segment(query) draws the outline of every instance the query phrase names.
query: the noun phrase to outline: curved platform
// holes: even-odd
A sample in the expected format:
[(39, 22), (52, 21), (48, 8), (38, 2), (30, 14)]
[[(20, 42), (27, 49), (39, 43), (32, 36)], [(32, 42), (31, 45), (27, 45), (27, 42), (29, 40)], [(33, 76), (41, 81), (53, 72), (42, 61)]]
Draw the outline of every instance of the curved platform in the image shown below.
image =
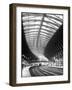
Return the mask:
[(34, 66), (36, 67), (31, 67), (29, 70), (31, 74), (31, 76), (50, 76), (63, 75), (63, 69), (61, 68), (52, 67), (44, 66)]

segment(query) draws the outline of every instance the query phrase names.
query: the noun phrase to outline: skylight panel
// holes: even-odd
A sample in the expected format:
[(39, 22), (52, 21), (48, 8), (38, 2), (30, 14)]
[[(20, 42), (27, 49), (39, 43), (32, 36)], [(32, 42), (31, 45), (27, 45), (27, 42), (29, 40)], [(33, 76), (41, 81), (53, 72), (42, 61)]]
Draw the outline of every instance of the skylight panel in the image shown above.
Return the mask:
[(24, 29), (35, 28), (39, 28), (41, 26), (28, 26), (30, 27), (26, 26), (28, 27), (24, 27)]
[(55, 25), (50, 23), (44, 22), (43, 21), (43, 25), (47, 25), (55, 28), (58, 29), (58, 26)]

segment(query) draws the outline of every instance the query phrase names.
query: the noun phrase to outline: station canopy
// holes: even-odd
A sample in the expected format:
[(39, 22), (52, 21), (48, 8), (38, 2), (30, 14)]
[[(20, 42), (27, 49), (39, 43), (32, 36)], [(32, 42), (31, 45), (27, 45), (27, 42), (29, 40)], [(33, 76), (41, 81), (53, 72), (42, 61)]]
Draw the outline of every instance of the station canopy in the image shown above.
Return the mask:
[(63, 23), (63, 15), (61, 14), (57, 14), (43, 13), (45, 14), (41, 13), (22, 13), (22, 21), (23, 29), (27, 43), (31, 51), (36, 55), (42, 54), (41, 55), (44, 53), (44, 50), (46, 46), (55, 33)]

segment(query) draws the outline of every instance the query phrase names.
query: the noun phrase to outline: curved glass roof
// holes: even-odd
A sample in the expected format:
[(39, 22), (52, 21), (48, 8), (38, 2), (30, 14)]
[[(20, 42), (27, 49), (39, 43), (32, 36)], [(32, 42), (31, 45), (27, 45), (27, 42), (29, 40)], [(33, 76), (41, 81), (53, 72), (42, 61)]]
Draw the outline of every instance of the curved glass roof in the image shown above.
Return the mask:
[(58, 15), (60, 14), (47, 14), (49, 13), (45, 14), (33, 13), (22, 13), (22, 19), (23, 29), (25, 34), (26, 40), (30, 49), (33, 53), (39, 53), (43, 54), (44, 53), (44, 49), (49, 41), (52, 37), (54, 34), (59, 28), (63, 23), (63, 15), (62, 14)]

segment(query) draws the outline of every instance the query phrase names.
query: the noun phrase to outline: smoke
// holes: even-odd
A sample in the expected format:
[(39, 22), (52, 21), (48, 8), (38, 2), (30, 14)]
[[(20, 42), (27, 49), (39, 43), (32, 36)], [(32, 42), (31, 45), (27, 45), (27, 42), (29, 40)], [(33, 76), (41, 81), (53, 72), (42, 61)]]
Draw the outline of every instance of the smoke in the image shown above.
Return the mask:
[(39, 61), (48, 61), (48, 57), (47, 59), (44, 55), (38, 55)]
[(35, 49), (35, 47), (32, 51), (33, 54), (37, 57), (38, 57), (38, 60), (41, 61), (49, 61), (47, 57), (44, 56), (43, 52), (39, 51), (39, 49)]

